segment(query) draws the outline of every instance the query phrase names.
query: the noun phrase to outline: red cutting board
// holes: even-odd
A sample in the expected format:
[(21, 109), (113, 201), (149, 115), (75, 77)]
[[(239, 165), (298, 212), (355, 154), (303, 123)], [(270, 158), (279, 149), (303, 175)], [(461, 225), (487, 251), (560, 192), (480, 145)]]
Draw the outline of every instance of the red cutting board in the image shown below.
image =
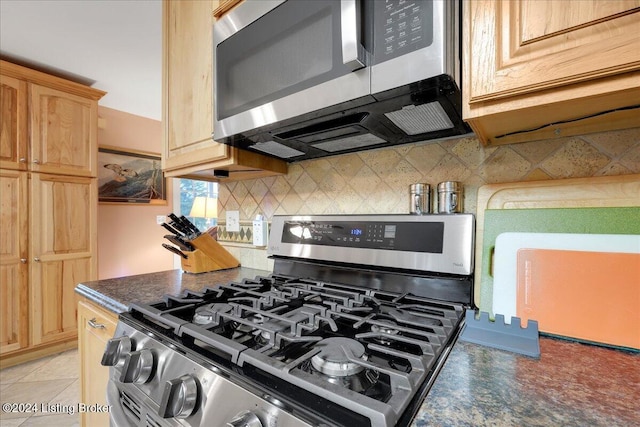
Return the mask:
[(534, 249), (519, 249), (517, 257), (517, 291), (516, 312), (525, 325), (528, 319), (537, 320), (541, 332), (611, 345), (640, 349), (640, 253), (587, 252), (568, 250)]

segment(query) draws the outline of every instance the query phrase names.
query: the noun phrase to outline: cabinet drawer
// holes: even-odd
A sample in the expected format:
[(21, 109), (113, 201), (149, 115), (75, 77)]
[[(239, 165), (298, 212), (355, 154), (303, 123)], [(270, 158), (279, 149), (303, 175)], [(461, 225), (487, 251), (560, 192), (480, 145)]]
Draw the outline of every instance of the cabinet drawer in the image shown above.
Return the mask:
[(117, 315), (113, 313), (108, 312), (97, 307), (92, 304), (81, 301), (78, 303), (82, 307), (81, 312), (82, 314), (79, 319), (81, 323), (79, 326), (85, 330), (97, 336), (105, 341), (113, 337), (115, 331), (117, 320)]

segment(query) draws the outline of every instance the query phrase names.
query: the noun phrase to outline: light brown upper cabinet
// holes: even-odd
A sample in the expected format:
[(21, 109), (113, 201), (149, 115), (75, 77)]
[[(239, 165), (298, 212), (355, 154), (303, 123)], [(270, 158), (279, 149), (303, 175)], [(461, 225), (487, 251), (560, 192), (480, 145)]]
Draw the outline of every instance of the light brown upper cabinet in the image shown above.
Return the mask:
[(16, 78), (3, 75), (0, 75), (0, 168), (10, 169), (27, 170), (27, 119), (27, 83)]
[(163, 29), (163, 88), (163, 120), (164, 136), (163, 169), (167, 177), (184, 177), (207, 180), (226, 180), (249, 179), (286, 173), (286, 163), (280, 160), (217, 143), (212, 140), (214, 115), (213, 19), (213, 11), (218, 5), (218, 1), (185, 0), (177, 2), (164, 0), (163, 5), (164, 24)]
[(498, 144), (518, 142), (640, 126), (640, 0), (586, 0), (576, 1), (554, 0), (475, 0), (464, 2), (463, 35), (463, 115), (483, 143)]
[(97, 105), (96, 101), (47, 87), (31, 84), (30, 92), (31, 167), (31, 171), (72, 175), (97, 177)]
[(83, 85), (4, 61), (0, 62), (0, 168), (14, 169), (79, 176), (97, 177), (97, 101), (106, 93)]

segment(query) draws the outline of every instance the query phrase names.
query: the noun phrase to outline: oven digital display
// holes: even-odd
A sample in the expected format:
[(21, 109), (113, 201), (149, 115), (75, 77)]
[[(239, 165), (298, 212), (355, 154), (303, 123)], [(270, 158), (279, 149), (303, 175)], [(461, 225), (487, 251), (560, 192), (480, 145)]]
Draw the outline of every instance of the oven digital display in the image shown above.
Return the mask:
[(400, 222), (396, 223), (380, 222), (372, 222), (358, 223), (354, 222), (312, 221), (290, 221), (285, 223), (281, 242), (286, 243), (298, 243), (315, 245), (394, 250), (403, 251), (438, 253), (443, 253), (444, 222)]

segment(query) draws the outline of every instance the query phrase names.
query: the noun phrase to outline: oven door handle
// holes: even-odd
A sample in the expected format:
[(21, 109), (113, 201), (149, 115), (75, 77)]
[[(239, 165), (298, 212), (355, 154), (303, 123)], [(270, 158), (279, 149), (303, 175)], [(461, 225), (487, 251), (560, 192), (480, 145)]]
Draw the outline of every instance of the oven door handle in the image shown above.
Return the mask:
[(360, 40), (360, 14), (358, 13), (357, 0), (341, 0), (341, 38), (343, 63), (353, 71), (362, 68), (366, 66), (365, 55), (365, 51)]

